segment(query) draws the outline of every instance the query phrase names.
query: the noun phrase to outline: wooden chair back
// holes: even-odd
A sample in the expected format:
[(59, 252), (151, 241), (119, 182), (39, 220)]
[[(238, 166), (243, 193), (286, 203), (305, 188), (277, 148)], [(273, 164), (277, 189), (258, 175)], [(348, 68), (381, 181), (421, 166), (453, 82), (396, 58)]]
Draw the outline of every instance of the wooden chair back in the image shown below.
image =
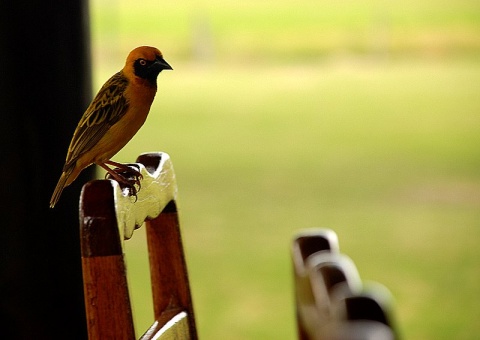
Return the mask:
[(114, 180), (95, 180), (88, 183), (82, 189), (80, 204), (80, 227), (83, 277), (88, 334), (90, 340), (100, 339), (130, 340), (136, 338), (126, 272), (126, 267), (123, 247), (124, 241), (132, 237), (134, 230), (145, 222), (150, 268), (155, 323), (141, 336), (141, 339), (197, 339), (194, 314), (176, 204), (177, 189), (173, 167), (169, 156), (165, 153), (151, 153), (140, 155), (132, 166), (139, 170), (143, 177), (140, 182), (140, 189), (134, 196), (129, 188), (123, 188)]
[(378, 284), (374, 284), (364, 287), (353, 261), (345, 255), (340, 253), (337, 235), (333, 231), (326, 229), (313, 229), (299, 233), (294, 239), (292, 246), (292, 257), (295, 281), (295, 296), (298, 337), (302, 340), (329, 340), (380, 339), (385, 340), (398, 338), (393, 320), (391, 296), (386, 288)]

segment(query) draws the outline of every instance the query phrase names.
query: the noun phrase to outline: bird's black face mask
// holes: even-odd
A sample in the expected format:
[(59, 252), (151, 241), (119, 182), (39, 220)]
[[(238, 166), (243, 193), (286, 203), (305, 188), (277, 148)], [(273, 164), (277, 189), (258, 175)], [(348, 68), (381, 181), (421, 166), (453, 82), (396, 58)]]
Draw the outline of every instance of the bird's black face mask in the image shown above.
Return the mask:
[(135, 75), (148, 81), (153, 85), (156, 85), (156, 80), (159, 73), (163, 70), (174, 70), (161, 56), (157, 56), (155, 60), (152, 61), (141, 58), (136, 60), (134, 63), (134, 71)]

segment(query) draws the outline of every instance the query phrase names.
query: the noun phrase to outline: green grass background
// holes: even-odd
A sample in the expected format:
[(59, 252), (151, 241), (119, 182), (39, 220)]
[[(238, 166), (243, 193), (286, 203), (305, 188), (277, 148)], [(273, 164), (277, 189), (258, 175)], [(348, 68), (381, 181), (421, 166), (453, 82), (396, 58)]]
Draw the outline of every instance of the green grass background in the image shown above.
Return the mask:
[[(331, 227), (339, 236), (341, 250), (353, 259), (363, 280), (383, 283), (393, 293), (399, 330), (406, 339), (475, 339), (480, 332), (480, 59), (480, 3), (476, 1), (326, 1), (322, 0), (232, 1), (161, 1), (91, 0), (92, 44), (95, 90), (112, 74), (121, 68), (129, 50), (144, 43), (159, 47), (175, 71), (160, 74), (158, 94), (144, 128), (114, 159), (131, 163), (141, 151), (163, 151), (171, 154), (179, 186), (179, 208), (199, 333), (202, 339), (292, 339), (296, 337), (290, 247), (293, 235), (304, 227)], [(143, 229), (127, 245), (129, 268), (138, 333), (153, 321)]]

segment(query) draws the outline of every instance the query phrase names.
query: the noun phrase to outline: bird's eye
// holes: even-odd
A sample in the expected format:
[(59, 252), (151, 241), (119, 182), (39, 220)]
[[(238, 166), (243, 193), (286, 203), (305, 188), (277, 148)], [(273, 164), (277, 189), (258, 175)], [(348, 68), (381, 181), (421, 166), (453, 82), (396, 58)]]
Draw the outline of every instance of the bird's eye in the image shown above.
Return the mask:
[(140, 58), (139, 63), (141, 66), (145, 66), (147, 63), (145, 59), (141, 59)]

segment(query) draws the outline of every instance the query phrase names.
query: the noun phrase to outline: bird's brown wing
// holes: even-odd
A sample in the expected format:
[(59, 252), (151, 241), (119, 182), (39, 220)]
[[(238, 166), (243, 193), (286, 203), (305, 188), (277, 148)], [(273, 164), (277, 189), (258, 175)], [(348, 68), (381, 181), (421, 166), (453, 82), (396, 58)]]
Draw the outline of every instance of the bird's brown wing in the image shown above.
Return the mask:
[(75, 131), (69, 147), (65, 167), (66, 167), (74, 162), (84, 153), (92, 148), (103, 137), (110, 127), (118, 121), (126, 112), (128, 108), (128, 102), (124, 95), (128, 82), (121, 71), (110, 78), (102, 87), (82, 117)]

